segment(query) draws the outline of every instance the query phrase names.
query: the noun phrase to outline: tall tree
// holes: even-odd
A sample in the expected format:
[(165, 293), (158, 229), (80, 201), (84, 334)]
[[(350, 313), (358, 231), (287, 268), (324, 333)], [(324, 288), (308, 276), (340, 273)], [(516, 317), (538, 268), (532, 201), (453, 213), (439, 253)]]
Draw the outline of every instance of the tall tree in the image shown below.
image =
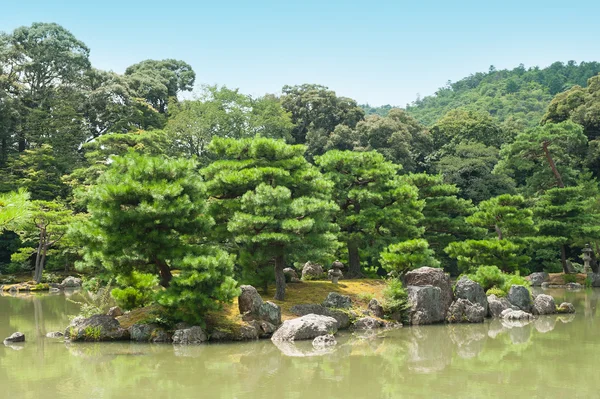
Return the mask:
[(334, 183), (333, 198), (341, 210), (335, 216), (334, 220), (341, 228), (340, 240), (347, 246), (349, 269), (345, 276), (354, 278), (362, 276), (360, 257), (360, 251), (370, 251), (373, 259), (377, 259), (377, 255), (382, 248), (393, 242), (403, 241), (419, 237), (422, 231), (417, 224), (422, 217), (421, 210), (424, 202), (418, 200), (418, 191), (413, 184), (402, 179), (397, 175), (401, 167), (390, 162), (377, 152), (359, 152), (332, 150), (315, 159), (326, 178)]
[(201, 172), (206, 179), (208, 191), (212, 201), (212, 211), (217, 222), (214, 233), (220, 236), (222, 241), (237, 245), (238, 257), (244, 267), (263, 269), (270, 264), (274, 265), (276, 288), (275, 300), (285, 300), (285, 278), (283, 271), (288, 261), (321, 260), (332, 254), (337, 245), (336, 237), (337, 227), (331, 220), (331, 214), (338, 208), (331, 200), (331, 183), (313, 166), (304, 159), (306, 147), (301, 145), (289, 145), (280, 140), (257, 137), (239, 140), (219, 138), (214, 138), (209, 148), (216, 160)]

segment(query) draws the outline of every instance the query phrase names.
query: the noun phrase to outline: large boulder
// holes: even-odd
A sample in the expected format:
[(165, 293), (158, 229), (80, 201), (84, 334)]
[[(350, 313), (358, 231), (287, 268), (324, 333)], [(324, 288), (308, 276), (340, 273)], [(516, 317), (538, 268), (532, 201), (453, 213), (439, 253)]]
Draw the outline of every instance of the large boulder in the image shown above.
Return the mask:
[(458, 281), (455, 287), (454, 294), (455, 298), (459, 299), (465, 299), (469, 301), (473, 304), (479, 304), (484, 310), (486, 316), (488, 312), (488, 304), (487, 297), (484, 290), (479, 283), (475, 282), (471, 280), (465, 276), (462, 276)]
[(450, 323), (482, 323), (487, 313), (487, 312), (480, 303), (473, 303), (467, 299), (458, 298), (451, 305), (447, 313), (446, 320)]
[(530, 312), (532, 305), (531, 295), (529, 291), (526, 287), (518, 285), (514, 285), (510, 287), (507, 297), (508, 301), (513, 305), (522, 310), (526, 312)]
[(454, 298), (452, 287), (449, 276), (444, 273), (442, 269), (427, 267), (422, 267), (406, 273), (404, 280), (404, 286), (426, 286), (431, 285), (440, 289), (440, 296), (442, 303), (442, 307), (445, 318), (445, 314), (452, 303)]
[(532, 286), (540, 286), (549, 279), (549, 274), (545, 272), (536, 272), (529, 275), (528, 278)]
[(289, 281), (297, 280), (298, 279), (298, 275), (295, 269), (291, 268), (284, 268), (283, 271), (284, 275), (287, 277)]
[(250, 285), (240, 285), (241, 293), (238, 299), (238, 305), (240, 314), (244, 314), (248, 313), (253, 314), (258, 314), (260, 306), (264, 303), (261, 297), (256, 288)]
[(332, 309), (316, 304), (298, 304), (300, 305), (295, 305), (290, 308), (290, 312), (296, 315), (300, 316), (304, 316), (310, 314), (322, 315), (324, 316), (333, 317), (337, 322), (337, 329), (347, 329), (350, 325), (350, 320), (349, 315), (345, 312), (340, 310)]
[(162, 328), (155, 324), (133, 324), (130, 329), (130, 336), (132, 341), (139, 342), (152, 342), (156, 343), (161, 342), (171, 342), (172, 340), (171, 336)]
[(557, 313), (575, 313), (575, 308), (573, 304), (565, 302), (564, 302), (560, 304), (557, 309), (556, 308)]
[(176, 330), (173, 335), (173, 344), (189, 345), (190, 344), (200, 344), (208, 340), (208, 336), (201, 327), (197, 326), (192, 327), (183, 329)]
[(350, 297), (345, 295), (340, 294), (335, 292), (330, 292), (327, 296), (322, 305), (329, 308), (337, 308), (348, 309), (352, 307), (352, 301)]
[(414, 325), (431, 324), (444, 321), (446, 312), (445, 308), (443, 307), (441, 289), (436, 286), (428, 285), (426, 286), (408, 286), (407, 288), (409, 308), (409, 322)]
[(513, 308), (513, 306), (506, 298), (502, 297), (498, 297), (493, 294), (487, 297), (488, 305), (489, 316), (495, 318), (499, 318), (504, 310)]
[(320, 279), (324, 278), (324, 271), (322, 266), (318, 264), (313, 263), (309, 261), (303, 266), (302, 273), (302, 280), (313, 280)]
[(82, 284), (82, 279), (71, 276), (69, 276), (64, 279), (60, 285), (61, 288), (81, 288)]
[(284, 321), (277, 331), (272, 336), (272, 341), (292, 341), (313, 339), (321, 335), (334, 334), (337, 332), (338, 321), (331, 317), (313, 314), (309, 314), (298, 318)]
[(377, 299), (373, 298), (374, 299), (371, 299), (368, 305), (368, 309), (372, 314), (374, 316), (379, 318), (383, 318), (384, 316), (384, 310)]
[(25, 336), (23, 333), (19, 332), (15, 332), (10, 336), (4, 339), (3, 342), (5, 345), (9, 345), (13, 343), (18, 343), (25, 342)]
[(95, 315), (88, 318), (78, 317), (74, 319), (65, 331), (65, 338), (72, 341), (114, 341), (127, 340), (131, 337), (129, 331), (121, 327), (118, 321), (113, 317), (106, 315)]
[(512, 321), (528, 321), (534, 319), (533, 315), (527, 312), (521, 310), (507, 309), (501, 313), (501, 318), (505, 320)]
[(552, 314), (556, 313), (556, 305), (554, 299), (549, 295), (544, 294), (540, 294), (536, 296), (533, 304), (532, 311), (533, 315), (543, 315)]
[(281, 311), (280, 307), (276, 304), (270, 301), (266, 301), (261, 304), (258, 311), (258, 315), (259, 319), (266, 321), (277, 326), (281, 323)]

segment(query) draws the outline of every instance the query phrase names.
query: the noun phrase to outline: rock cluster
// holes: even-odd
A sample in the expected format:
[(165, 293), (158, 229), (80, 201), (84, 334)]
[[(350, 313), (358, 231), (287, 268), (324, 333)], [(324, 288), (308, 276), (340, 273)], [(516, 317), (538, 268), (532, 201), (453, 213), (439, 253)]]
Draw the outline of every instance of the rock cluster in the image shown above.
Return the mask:
[(315, 338), (322, 335), (335, 334), (337, 330), (338, 321), (331, 317), (313, 314), (309, 314), (298, 318), (284, 321), (277, 331), (272, 336), (272, 341), (290, 341), (314, 339)]
[(67, 339), (73, 341), (113, 341), (130, 340), (130, 335), (129, 331), (121, 327), (118, 321), (113, 317), (105, 315), (95, 315), (88, 318), (76, 317), (66, 329), (64, 334)]

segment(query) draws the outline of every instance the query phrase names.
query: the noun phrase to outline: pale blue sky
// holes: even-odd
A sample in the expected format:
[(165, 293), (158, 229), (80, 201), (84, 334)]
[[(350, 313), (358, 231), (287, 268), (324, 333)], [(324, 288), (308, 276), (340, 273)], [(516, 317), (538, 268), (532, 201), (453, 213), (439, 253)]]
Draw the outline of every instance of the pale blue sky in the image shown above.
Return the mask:
[(546, 66), (557, 60), (600, 61), (600, 1), (513, 0), (497, 1), (326, 1), (206, 1), (101, 0), (21, 0), (7, 2), (0, 7), (0, 30), (8, 32), (19, 26), (38, 22), (57, 22), (68, 29), (91, 48), (91, 60), (95, 67), (122, 72), (129, 65), (145, 59), (178, 58), (190, 63), (197, 74), (197, 83), (218, 84), (241, 88), (242, 92), (254, 95), (280, 91), (284, 84), (319, 83), (334, 89), (338, 94), (351, 97), (362, 103), (403, 105), (416, 99), (416, 94), (429, 95), (448, 80), (455, 81), (474, 72), (485, 71), (493, 64), (499, 69), (515, 67), (519, 64)]

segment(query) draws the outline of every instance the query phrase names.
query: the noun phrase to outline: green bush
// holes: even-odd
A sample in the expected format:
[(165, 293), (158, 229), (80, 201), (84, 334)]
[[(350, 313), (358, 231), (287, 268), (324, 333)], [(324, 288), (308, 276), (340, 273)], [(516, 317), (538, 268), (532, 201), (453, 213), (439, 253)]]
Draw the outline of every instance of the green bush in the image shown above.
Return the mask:
[(482, 266), (477, 269), (475, 273), (468, 275), (471, 280), (476, 282), (480, 284), (486, 292), (493, 287), (502, 287), (506, 279), (506, 275), (496, 266)]
[(530, 286), (530, 282), (526, 279), (518, 274), (514, 274), (514, 275), (507, 274), (506, 279), (503, 285), (502, 286), (502, 290), (508, 293), (510, 289), (511, 286), (516, 285), (523, 286), (529, 288)]
[(575, 283), (577, 280), (577, 275), (573, 274), (564, 274), (563, 277), (564, 282), (567, 283)]
[(487, 296), (494, 295), (497, 297), (504, 297), (508, 294), (506, 292), (501, 289), (496, 287), (493, 287), (488, 290), (487, 290), (486, 294)]
[(434, 258), (435, 252), (429, 248), (428, 242), (423, 239), (413, 239), (389, 245), (381, 254), (380, 262), (383, 268), (389, 272), (395, 272), (401, 275), (409, 271), (423, 266), (436, 267), (440, 267), (440, 262)]
[(117, 282), (122, 288), (116, 288), (112, 290), (111, 294), (119, 306), (127, 310), (145, 306), (146, 305), (151, 303), (154, 298), (154, 290), (158, 283), (158, 279), (156, 275), (134, 271), (128, 276), (120, 276), (117, 278)]
[(74, 297), (76, 299), (67, 298), (67, 301), (74, 303), (80, 306), (80, 311), (79, 315), (87, 318), (93, 315), (100, 314), (104, 314), (115, 304), (110, 295), (111, 291), (112, 281), (111, 279), (104, 287), (98, 279), (89, 279), (85, 285), (84, 290), (77, 293)]
[(382, 306), (385, 313), (389, 315), (394, 314), (400, 314), (402, 319), (403, 319), (408, 308), (407, 293), (399, 279), (388, 279), (387, 286), (383, 291), (383, 297)]

